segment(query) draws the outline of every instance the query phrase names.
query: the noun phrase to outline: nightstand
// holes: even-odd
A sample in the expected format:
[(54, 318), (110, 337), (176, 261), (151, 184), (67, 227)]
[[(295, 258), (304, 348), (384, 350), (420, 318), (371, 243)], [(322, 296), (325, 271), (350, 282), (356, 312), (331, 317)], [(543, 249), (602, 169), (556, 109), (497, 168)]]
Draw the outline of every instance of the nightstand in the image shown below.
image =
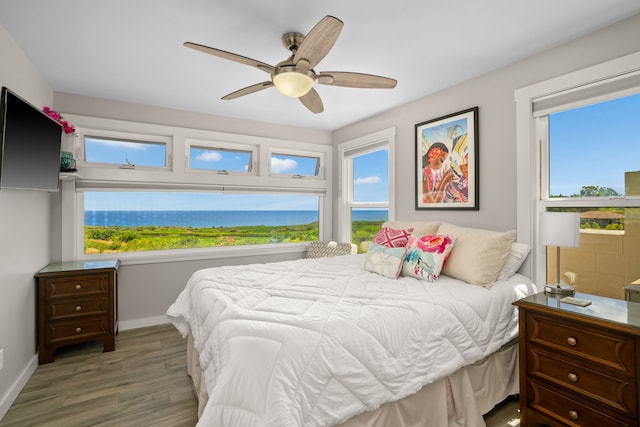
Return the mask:
[(521, 422), (523, 427), (538, 426), (578, 426), (583, 427), (638, 426), (639, 416), (639, 397), (638, 372), (640, 360), (640, 304), (626, 301), (578, 293), (574, 297), (591, 301), (591, 305), (582, 307), (561, 302), (562, 295), (549, 295), (541, 293), (521, 299), (513, 304), (519, 307), (520, 331), (519, 337), (520, 395)]
[(53, 352), (60, 347), (95, 341), (103, 342), (103, 352), (115, 350), (115, 335), (117, 331), (117, 270), (119, 266), (119, 260), (102, 260), (100, 261), (77, 261), (51, 264), (36, 273), (39, 358), (39, 364), (54, 362)]

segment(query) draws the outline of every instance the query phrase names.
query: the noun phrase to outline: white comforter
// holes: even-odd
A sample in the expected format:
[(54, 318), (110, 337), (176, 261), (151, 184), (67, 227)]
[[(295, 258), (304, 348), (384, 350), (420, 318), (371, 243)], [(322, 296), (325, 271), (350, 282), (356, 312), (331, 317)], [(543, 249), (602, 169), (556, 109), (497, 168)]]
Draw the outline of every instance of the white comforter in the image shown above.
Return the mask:
[(536, 291), (529, 279), (516, 274), (509, 282), (498, 282), (488, 289), (442, 276), (436, 284), (405, 277), (395, 281), (363, 270), (363, 255), (203, 269), (195, 272), (167, 314), (183, 336), (192, 333), (195, 347), (199, 352), (209, 400), (197, 426), (235, 427), (268, 426), (329, 426), (346, 420), (355, 415), (416, 392), (423, 386), (446, 376), (463, 366), (480, 360), (517, 336), (517, 310), (510, 303)]

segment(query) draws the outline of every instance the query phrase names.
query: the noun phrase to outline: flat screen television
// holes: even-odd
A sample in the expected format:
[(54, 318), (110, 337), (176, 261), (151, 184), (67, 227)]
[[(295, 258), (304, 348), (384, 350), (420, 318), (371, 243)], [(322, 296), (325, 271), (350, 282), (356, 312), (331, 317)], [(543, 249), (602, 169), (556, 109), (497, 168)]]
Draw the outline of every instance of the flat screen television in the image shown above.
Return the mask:
[(0, 188), (28, 190), (58, 191), (59, 187), (60, 156), (63, 130), (62, 125), (25, 100), (14, 93), (6, 87), (2, 87), (0, 106)]

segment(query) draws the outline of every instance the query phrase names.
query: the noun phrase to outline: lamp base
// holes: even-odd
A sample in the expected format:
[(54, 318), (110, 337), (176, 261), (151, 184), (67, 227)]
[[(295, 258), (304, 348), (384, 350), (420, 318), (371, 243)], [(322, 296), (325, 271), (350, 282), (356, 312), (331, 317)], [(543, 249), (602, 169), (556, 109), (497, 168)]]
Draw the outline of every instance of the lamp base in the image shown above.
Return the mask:
[(564, 284), (549, 284), (544, 287), (544, 292), (547, 293), (554, 294), (569, 295), (573, 295), (575, 292), (575, 288), (572, 286)]

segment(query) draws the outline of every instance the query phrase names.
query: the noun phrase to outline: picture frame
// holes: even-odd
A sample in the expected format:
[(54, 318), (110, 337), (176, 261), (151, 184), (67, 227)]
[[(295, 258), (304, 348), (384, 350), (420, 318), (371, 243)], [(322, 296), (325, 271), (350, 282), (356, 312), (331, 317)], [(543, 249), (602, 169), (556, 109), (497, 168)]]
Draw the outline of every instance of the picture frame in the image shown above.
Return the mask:
[(415, 124), (415, 210), (429, 209), (452, 210), (479, 210), (479, 141), (478, 106)]

